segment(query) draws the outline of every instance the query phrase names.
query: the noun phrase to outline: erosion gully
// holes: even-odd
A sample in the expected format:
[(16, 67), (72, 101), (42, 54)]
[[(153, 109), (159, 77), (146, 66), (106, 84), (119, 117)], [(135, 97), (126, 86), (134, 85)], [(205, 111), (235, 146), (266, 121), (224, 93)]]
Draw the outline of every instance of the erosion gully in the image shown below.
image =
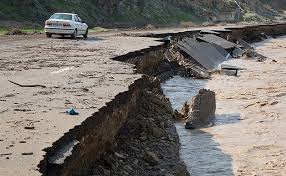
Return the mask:
[[(120, 128), (124, 126), (124, 122), (127, 118), (129, 111), (136, 108), (140, 100), (136, 98), (141, 89), (146, 89), (151, 83), (140, 80), (130, 87), (130, 91), (124, 93), (117, 96), (115, 100), (98, 113), (94, 114), (90, 121), (86, 123), (84, 127), (86, 133), (82, 133), (83, 130), (73, 130), (74, 135), (89, 140), (84, 140), (84, 148), (76, 148), (74, 153), (82, 154), (80, 153), (86, 153), (85, 162), (79, 165), (77, 155), (70, 157), (60, 168), (47, 165), (47, 160), (43, 161), (40, 166), (42, 173), (48, 173), (45, 175), (55, 175), (50, 172), (56, 173), (60, 170), (61, 175), (68, 175), (73, 170), (84, 169), (88, 169), (94, 161), (99, 159), (107, 150), (104, 148), (109, 148)], [(200, 89), (206, 87), (208, 81), (182, 77), (185, 70), (179, 67), (178, 64), (170, 62), (168, 53), (169, 53), (171, 45), (162, 45), (143, 50), (114, 58), (116, 60), (130, 63), (135, 65), (138, 73), (146, 75), (150, 77), (156, 77), (162, 80), (161, 87), (166, 97), (170, 99), (173, 109), (180, 109), (184, 102), (191, 99)], [(177, 122), (175, 125), (180, 139), (181, 147), (180, 151), (181, 159), (184, 160), (191, 175), (234, 175), (231, 156), (226, 154), (220, 149), (220, 145), (211, 134), (201, 130), (190, 131), (184, 129), (184, 123)], [(261, 33), (271, 36), (280, 36), (286, 34), (286, 24), (273, 24), (269, 25), (247, 26), (227, 28), (221, 32), (223, 37), (233, 41), (240, 39), (250, 42), (254, 42)], [(189, 31), (177, 33), (151, 34), (146, 35), (143, 37), (153, 37), (162, 38), (167, 36), (171, 36), (176, 40), (199, 33), (200, 31)], [(216, 124), (238, 123), (240, 119), (238, 114), (233, 113), (229, 115), (218, 115)], [(69, 134), (57, 142), (59, 146), (74, 136)], [(51, 153), (55, 153), (56, 147), (49, 149), (47, 156)], [(112, 134), (106, 135), (112, 127)], [(116, 111), (123, 113), (115, 114)], [(92, 119), (98, 119), (93, 122)], [(93, 157), (89, 156), (93, 153)]]
[[(201, 176), (216, 175), (233, 175), (231, 162), (232, 158), (223, 153), (219, 147), (221, 145), (213, 139), (213, 136), (209, 133), (205, 132), (202, 130), (193, 130), (193, 131), (185, 129), (183, 122), (176, 122), (175, 125), (180, 138), (181, 147), (180, 152), (181, 157), (186, 164), (189, 171), (191, 175)], [(186, 101), (188, 101), (199, 92), (200, 89), (206, 88), (207, 80), (202, 80), (189, 78), (185, 78), (180, 76), (176, 76), (171, 79), (167, 81), (162, 84), (162, 88), (165, 94), (170, 100), (174, 109), (180, 109)], [(217, 116), (216, 125), (227, 123), (230, 123), (230, 121), (239, 121), (239, 116), (231, 115), (227, 115), (225, 116)]]
[[(218, 141), (216, 141), (211, 133), (206, 132), (203, 130), (193, 130), (193, 131), (185, 129), (183, 122), (176, 122), (175, 125), (181, 142), (180, 155), (181, 159), (186, 163), (189, 174), (197, 176), (226, 175), (230, 176), (234, 174), (232, 162), (232, 156), (229, 155), (223, 152)], [(162, 82), (161, 86), (165, 95), (169, 98), (174, 110), (178, 110), (182, 108), (183, 104), (197, 94), (199, 90), (207, 87), (208, 80), (188, 78), (177, 75)], [(225, 33), (225, 38), (229, 38), (233, 41), (241, 39), (251, 42), (257, 41), (257, 36), (262, 33), (272, 36), (278, 36), (286, 34), (285, 25), (261, 25), (261, 26), (229, 28), (232, 32)], [(240, 114), (236, 113), (228, 113), (230, 114), (218, 115), (216, 117), (216, 126), (238, 123), (240, 122)], [(195, 35), (195, 32), (191, 33), (169, 34), (173, 37), (179, 39), (185, 36), (191, 35)], [(161, 33), (160, 35), (149, 35), (152, 37), (163, 37)]]
[(176, 76), (161, 84), (165, 94), (170, 100), (174, 109), (180, 109), (185, 101), (190, 99), (202, 88), (209, 88), (218, 92), (217, 111), (215, 126), (203, 129), (190, 131), (184, 129), (184, 124), (179, 122), (175, 124), (180, 137), (181, 147), (180, 151), (181, 157), (186, 164), (191, 175), (202, 176), (211, 175), (285, 175), (285, 152), (283, 139), (285, 139), (285, 135), (281, 127), (286, 122), (283, 118), (285, 113), (285, 79), (280, 77), (286, 73), (283, 66), (285, 63), (285, 50), (286, 36), (274, 38), (270, 37), (264, 41), (252, 44), (257, 51), (267, 57), (266, 61), (262, 62), (258, 62), (253, 59), (233, 59), (226, 62), (229, 64), (238, 66), (248, 68), (236, 77), (221, 75), (214, 75), (213, 79), (208, 81)]

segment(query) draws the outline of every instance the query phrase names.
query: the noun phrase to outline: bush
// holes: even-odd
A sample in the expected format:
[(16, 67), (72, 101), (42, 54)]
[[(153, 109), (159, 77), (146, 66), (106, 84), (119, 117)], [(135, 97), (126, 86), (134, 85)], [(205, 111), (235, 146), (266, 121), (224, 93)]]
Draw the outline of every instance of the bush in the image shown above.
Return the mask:
[(27, 35), (27, 33), (17, 28), (14, 28), (10, 29), (7, 33), (6, 31), (5, 35)]

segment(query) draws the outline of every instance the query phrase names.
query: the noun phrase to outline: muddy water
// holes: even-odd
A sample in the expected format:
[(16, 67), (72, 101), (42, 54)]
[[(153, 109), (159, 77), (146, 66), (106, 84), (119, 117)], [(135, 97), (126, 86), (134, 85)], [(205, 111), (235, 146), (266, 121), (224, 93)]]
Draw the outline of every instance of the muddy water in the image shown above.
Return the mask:
[[(185, 162), (191, 175), (198, 176), (203, 176), (224, 175), (228, 176), (230, 175), (234, 175), (232, 169), (232, 160), (230, 156), (222, 152), (218, 143), (214, 140), (212, 135), (202, 130), (195, 130), (191, 131), (185, 129), (183, 123), (176, 123), (176, 127), (180, 138), (181, 145), (181, 149), (180, 151), (181, 157)], [(184, 78), (176, 76), (161, 85), (165, 94), (170, 100), (174, 109), (180, 109), (183, 105), (185, 101), (189, 100), (198, 93), (198, 91), (206, 86), (207, 82), (206, 80), (199, 80), (188, 78)], [(235, 115), (228, 115), (226, 116), (218, 116), (217, 119), (216, 125), (224, 124), (225, 123), (229, 123), (228, 121), (235, 121), (239, 118)]]

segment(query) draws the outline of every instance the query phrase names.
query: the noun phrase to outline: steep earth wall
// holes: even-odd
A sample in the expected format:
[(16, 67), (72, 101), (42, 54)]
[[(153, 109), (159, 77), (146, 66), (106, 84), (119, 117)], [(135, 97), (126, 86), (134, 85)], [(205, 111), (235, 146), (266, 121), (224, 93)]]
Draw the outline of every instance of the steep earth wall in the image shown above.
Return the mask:
[(135, 110), (130, 112), (125, 124), (119, 132), (112, 148), (98, 161), (94, 167), (93, 174), (96, 175), (103, 175), (126, 176), (130, 175), (135, 176), (140, 176), (159, 175), (157, 174), (165, 175), (184, 176), (188, 175), (185, 164), (180, 160), (179, 149), (180, 145), (178, 136), (173, 121), (173, 111), (170, 102), (164, 95), (160, 87), (160, 83), (158, 79), (155, 79), (156, 86), (143, 90), (138, 96), (138, 105)]

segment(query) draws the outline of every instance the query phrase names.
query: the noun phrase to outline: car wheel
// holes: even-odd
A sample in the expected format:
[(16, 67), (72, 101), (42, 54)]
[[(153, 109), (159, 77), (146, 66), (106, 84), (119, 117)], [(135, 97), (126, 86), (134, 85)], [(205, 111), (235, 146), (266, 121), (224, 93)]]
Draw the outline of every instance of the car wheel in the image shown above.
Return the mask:
[(71, 35), (73, 39), (76, 39), (77, 37), (77, 29), (75, 29), (74, 33)]
[(85, 34), (84, 33), (83, 37), (86, 38), (88, 37), (88, 29), (87, 27)]
[(46, 37), (49, 38), (53, 37), (52, 36), (52, 34), (50, 33), (46, 33)]

